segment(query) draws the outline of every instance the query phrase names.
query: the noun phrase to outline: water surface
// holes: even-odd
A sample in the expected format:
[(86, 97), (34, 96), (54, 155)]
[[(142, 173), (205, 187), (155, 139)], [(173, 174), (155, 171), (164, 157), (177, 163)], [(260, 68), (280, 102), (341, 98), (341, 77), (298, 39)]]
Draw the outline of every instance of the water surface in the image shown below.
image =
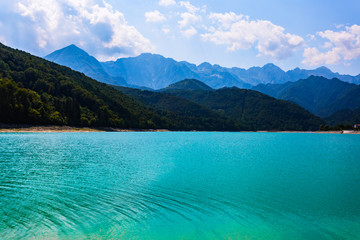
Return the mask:
[(269, 239), (360, 239), (360, 135), (281, 133), (2, 133), (0, 137), (0, 239)]

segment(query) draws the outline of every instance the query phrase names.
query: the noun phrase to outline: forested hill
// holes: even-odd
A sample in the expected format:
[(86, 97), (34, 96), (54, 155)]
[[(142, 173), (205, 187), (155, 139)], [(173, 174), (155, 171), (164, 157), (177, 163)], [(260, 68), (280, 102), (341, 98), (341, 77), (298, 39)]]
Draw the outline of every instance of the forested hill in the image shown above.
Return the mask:
[(162, 92), (184, 98), (209, 108), (249, 127), (258, 130), (262, 129), (268, 130), (272, 129), (281, 130), (317, 130), (320, 125), (324, 123), (320, 118), (315, 116), (303, 108), (293, 103), (287, 101), (279, 100), (256, 91), (241, 89), (234, 87), (232, 88), (224, 88), (216, 90), (200, 90), (168, 89), (170, 90), (163, 89)]

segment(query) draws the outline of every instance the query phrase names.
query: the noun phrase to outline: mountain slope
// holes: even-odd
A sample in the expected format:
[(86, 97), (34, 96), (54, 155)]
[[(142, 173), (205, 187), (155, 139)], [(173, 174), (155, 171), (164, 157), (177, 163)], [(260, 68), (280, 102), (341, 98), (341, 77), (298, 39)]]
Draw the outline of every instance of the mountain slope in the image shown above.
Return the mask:
[(296, 103), (313, 113), (321, 117), (327, 117), (342, 109), (352, 109), (360, 107), (360, 86), (344, 82), (337, 79), (327, 79), (323, 77), (319, 77), (311, 76), (311, 77), (294, 82), (288, 82), (284, 84), (275, 84), (259, 85), (253, 88), (252, 89), (274, 97), (280, 99), (291, 101)]
[(163, 92), (187, 99), (212, 109), (213, 110), (245, 125), (251, 126), (252, 129), (263, 130), (317, 130), (318, 128), (323, 122), (320, 118), (316, 117), (304, 109), (293, 103), (276, 99), (255, 91), (241, 89), (235, 88), (225, 88), (213, 91), (197, 90), (162, 90)]
[(90, 77), (99, 81), (106, 83), (121, 85), (126, 85), (125, 80), (119, 77), (113, 77), (108, 74), (103, 68), (99, 61), (95, 58), (91, 56), (83, 50), (74, 45), (69, 46), (64, 48), (56, 51), (44, 57), (44, 58), (48, 60), (56, 63), (62, 65), (72, 68), (73, 70), (81, 72)]

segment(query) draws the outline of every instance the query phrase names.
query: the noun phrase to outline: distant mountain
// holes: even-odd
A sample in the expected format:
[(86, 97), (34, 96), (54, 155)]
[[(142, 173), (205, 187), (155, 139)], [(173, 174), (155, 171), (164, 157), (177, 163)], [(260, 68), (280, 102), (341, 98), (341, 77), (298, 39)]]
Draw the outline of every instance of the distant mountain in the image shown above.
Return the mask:
[(101, 64), (109, 74), (115, 76), (119, 76), (125, 79), (128, 84), (148, 87), (153, 89), (157, 89), (165, 87), (172, 83), (188, 78), (195, 78), (199, 77), (185, 65), (169, 58), (165, 58), (161, 55), (149, 54), (141, 54), (140, 56), (132, 58), (121, 58), (114, 62), (106, 62)]
[(339, 124), (346, 125), (350, 125), (352, 126), (356, 124), (360, 124), (360, 108), (358, 108), (353, 110), (347, 109), (341, 110), (328, 117), (324, 119), (327, 124), (331, 126), (333, 126)]
[(217, 89), (225, 87), (231, 87), (233, 86), (241, 88), (250, 88), (252, 85), (241, 79), (237, 76), (231, 73), (225, 68), (222, 67), (218, 65), (212, 65), (209, 63), (205, 62), (197, 66), (193, 65), (192, 70), (199, 75), (199, 78), (197, 78), (211, 87)]
[(281, 69), (275, 65), (270, 63), (268, 64), (267, 64), (262, 67), (254, 67), (250, 68), (247, 70), (240, 68), (235, 68), (237, 67), (225, 69), (230, 73), (245, 82), (253, 86), (257, 85), (261, 83), (283, 83), (289, 81), (291, 81), (291, 78)]
[(178, 62), (173, 59), (164, 57), (157, 54), (144, 53), (136, 57), (125, 58), (121, 58), (116, 61), (111, 61), (99, 63), (96, 59), (90, 56), (85, 52), (74, 45), (70, 46), (55, 52), (45, 57), (47, 59), (81, 72), (99, 81), (122, 86), (129, 86), (139, 88), (159, 89), (164, 88), (173, 83), (186, 79), (197, 79), (203, 82), (212, 88), (216, 89), (235, 86), (241, 88), (249, 89), (259, 84), (279, 84), (306, 78), (312, 75), (317, 76), (323, 76), (327, 78), (337, 78), (344, 81), (352, 83), (360, 84), (360, 75), (355, 77), (348, 75), (342, 75), (332, 72), (324, 66), (313, 70), (306, 70), (297, 68), (286, 72), (273, 64), (267, 64), (262, 67), (253, 67), (248, 69), (238, 68), (227, 68), (205, 62), (199, 65), (197, 65), (184, 61)]
[(253, 88), (252, 89), (274, 97), (280, 99), (291, 101), (296, 103), (318, 116), (323, 117), (327, 117), (342, 109), (354, 109), (360, 107), (360, 86), (353, 84), (344, 82), (337, 79), (327, 79), (323, 77), (319, 77), (311, 76), (311, 77), (294, 82), (289, 82), (282, 84), (269, 84), (265, 85), (261, 84)]
[(287, 75), (289, 76), (291, 80), (289, 81), (296, 81), (300, 79), (305, 79), (311, 76), (321, 76), (329, 79), (336, 78), (345, 82), (357, 84), (360, 84), (360, 74), (356, 76), (346, 75), (340, 75), (342, 74), (332, 72), (331, 70), (325, 67), (319, 67), (319, 68), (312, 70), (306, 70), (297, 68), (293, 70), (287, 71)]
[(291, 102), (279, 100), (256, 91), (241, 89), (234, 87), (232, 88), (224, 88), (216, 90), (199, 90), (165, 89), (159, 90), (162, 92), (180, 97), (194, 102), (209, 108), (216, 112), (244, 125), (249, 126), (253, 129), (262, 130), (286, 130), (317, 130), (319, 125), (323, 124), (323, 122), (320, 118), (313, 115), (301, 107)]
[(186, 79), (172, 84), (165, 88), (160, 90), (160, 91), (175, 90), (213, 90), (213, 89), (204, 83), (198, 80), (194, 79)]
[(128, 84), (148, 87), (154, 89), (160, 89), (166, 87), (171, 84), (186, 79), (199, 79), (213, 88), (218, 88), (226, 86), (250, 87), (251, 85), (245, 83), (225, 71), (221, 70), (219, 71), (211, 67), (209, 68), (204, 67), (205, 63), (199, 66), (186, 62), (178, 62), (170, 58), (166, 58), (160, 55), (145, 53), (137, 57), (127, 58), (121, 58), (114, 62), (106, 62), (101, 64), (109, 74), (116, 76), (120, 76), (126, 80)]
[(342, 75), (331, 72), (327, 67), (322, 67), (312, 70), (306, 70), (297, 68), (286, 72), (273, 64), (267, 64), (262, 67), (253, 67), (249, 69), (235, 68), (227, 68), (205, 62), (199, 65), (192, 64), (184, 61), (178, 62), (170, 58), (165, 58), (160, 55), (146, 53), (137, 57), (127, 58), (121, 58), (114, 62), (113, 61), (102, 63), (104, 68), (110, 75), (123, 77), (129, 84), (144, 86), (155, 89), (163, 88), (171, 84), (179, 81), (185, 79), (195, 78), (216, 89), (226, 87), (230, 87), (234, 86), (247, 89), (257, 85), (270, 83), (277, 84), (284, 83), (289, 81), (293, 82), (302, 79), (306, 78), (312, 75), (333, 78), (335, 77), (347, 82), (360, 84), (360, 75), (355, 77), (348, 75)]
[(72, 44), (72, 45), (66, 47), (62, 49), (56, 51), (44, 57), (46, 59), (55, 63), (69, 67), (75, 70), (83, 73), (88, 76), (101, 82), (112, 84), (121, 85), (126, 85), (126, 81), (123, 78), (110, 76), (103, 68), (99, 61), (95, 58), (87, 53), (83, 50)]

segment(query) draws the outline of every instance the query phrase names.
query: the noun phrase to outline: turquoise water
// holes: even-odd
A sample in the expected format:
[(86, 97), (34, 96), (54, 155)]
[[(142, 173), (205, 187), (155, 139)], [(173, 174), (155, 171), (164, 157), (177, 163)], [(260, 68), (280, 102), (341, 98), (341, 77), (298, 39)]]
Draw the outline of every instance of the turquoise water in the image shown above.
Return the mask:
[(293, 133), (27, 133), (0, 133), (0, 239), (267, 239), (360, 239), (360, 135), (311, 134)]

